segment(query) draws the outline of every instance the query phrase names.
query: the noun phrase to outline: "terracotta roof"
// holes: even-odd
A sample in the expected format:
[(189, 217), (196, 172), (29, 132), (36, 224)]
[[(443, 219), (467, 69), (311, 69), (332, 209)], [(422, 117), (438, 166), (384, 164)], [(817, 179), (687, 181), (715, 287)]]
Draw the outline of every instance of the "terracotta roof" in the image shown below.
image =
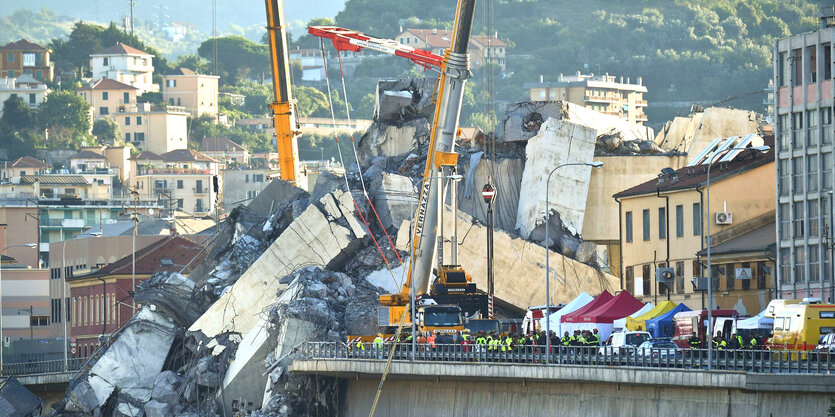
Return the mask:
[[(615, 194), (613, 198), (619, 198), (649, 194), (655, 194), (657, 190), (664, 192), (679, 190), (692, 189), (699, 187), (703, 187), (706, 182), (708, 165), (697, 165), (676, 170), (675, 174), (650, 180)], [(711, 169), (711, 182), (717, 182), (734, 175), (748, 171), (775, 161), (775, 156), (773, 148), (764, 154), (744, 152), (728, 162), (715, 163)]]
[(200, 144), (200, 152), (245, 152), (246, 150), (244, 147), (224, 137), (205, 137)]
[(106, 159), (105, 157), (95, 152), (88, 150), (82, 150), (72, 157), (69, 159), (102, 159), (102, 160)]
[(37, 159), (27, 156), (23, 156), (25, 157), (20, 157), (12, 162), (9, 166), (12, 168), (48, 168), (48, 166), (43, 162)]
[(149, 151), (144, 151), (133, 157), (129, 159), (131, 160), (164, 160), (161, 156)]
[(48, 51), (46, 48), (38, 44), (29, 41), (25, 39), (21, 39), (14, 42), (9, 43), (2, 47), (0, 47), (0, 51)]
[(200, 162), (217, 162), (216, 160), (198, 152), (190, 149), (178, 149), (160, 155), (162, 160), (168, 162), (183, 162), (187, 161)]
[[(178, 272), (200, 253), (195, 261), (198, 265), (206, 255), (201, 253), (202, 245), (190, 239), (180, 236), (170, 236), (135, 252), (136, 259), (135, 264), (136, 274), (149, 275), (159, 271)], [(92, 273), (67, 279), (70, 281), (108, 275), (129, 275), (132, 271), (132, 255), (128, 255)]]
[(126, 89), (133, 90), (138, 90), (136, 87), (114, 80), (106, 78), (103, 78), (96, 81), (94, 81), (79, 88), (78, 90), (122, 90)]
[(37, 181), (38, 182), (43, 185), (88, 185), (89, 183), (87, 179), (82, 175), (74, 175), (70, 174), (66, 175), (54, 174), (50, 174), (46, 175), (25, 175), (20, 177), (20, 184), (31, 184)]
[(186, 68), (181, 67), (174, 70), (167, 75), (197, 75), (197, 72), (187, 68)]
[[(405, 32), (409, 32), (423, 41), (427, 43), (430, 47), (437, 48), (446, 48), (450, 46), (452, 37), (452, 30), (434, 29), (406, 29)], [(508, 45), (495, 37), (491, 37), (474, 35), (470, 39), (484, 46), (487, 46), (487, 41), (489, 38), (492, 47), (505, 47)]]
[(97, 52), (91, 55), (119, 55), (123, 54), (132, 55), (140, 55), (153, 56), (153, 55), (130, 46), (120, 42), (115, 45), (104, 49)]

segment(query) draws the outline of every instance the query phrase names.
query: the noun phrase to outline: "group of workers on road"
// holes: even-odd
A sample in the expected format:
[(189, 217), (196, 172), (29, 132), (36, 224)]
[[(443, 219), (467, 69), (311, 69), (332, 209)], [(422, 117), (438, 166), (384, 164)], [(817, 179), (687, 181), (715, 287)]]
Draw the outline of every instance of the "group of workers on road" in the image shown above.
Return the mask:
[[(729, 338), (724, 338), (721, 331), (718, 331), (711, 341), (713, 349), (718, 350), (760, 350), (764, 348), (763, 342), (754, 334), (746, 338), (733, 332)], [(699, 337), (695, 334), (688, 339), (690, 349), (694, 350), (706, 348)]]
[[(435, 331), (421, 333), (415, 340), (421, 351), (434, 350), (447, 345), (462, 345), (465, 352), (471, 349), (478, 352), (511, 352), (520, 351), (529, 346), (546, 346), (547, 340), (544, 331), (534, 332), (531, 336), (517, 333), (501, 334), (495, 331), (486, 331), (482, 330), (472, 335), (468, 329), (452, 333)], [(595, 347), (600, 345), (601, 341), (597, 328), (592, 330), (576, 330), (571, 336), (567, 330), (561, 338), (552, 331), (550, 335), (552, 349), (563, 347)], [(396, 339), (390, 338), (386, 339), (379, 332), (371, 344), (371, 349), (380, 355), (386, 346), (393, 342), (400, 344), (411, 344), (413, 340), (412, 332), (404, 331)], [(361, 340), (357, 340), (353, 346), (361, 352), (366, 352), (366, 346)]]

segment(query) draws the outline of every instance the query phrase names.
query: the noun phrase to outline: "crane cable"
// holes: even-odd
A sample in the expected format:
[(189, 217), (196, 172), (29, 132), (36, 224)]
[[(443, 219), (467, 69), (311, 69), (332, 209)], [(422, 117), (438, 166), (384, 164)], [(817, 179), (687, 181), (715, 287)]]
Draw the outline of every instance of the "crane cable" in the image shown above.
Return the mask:
[[(347, 169), (343, 174), (343, 178), (345, 182), (347, 192), (350, 194), (356, 210), (364, 224), (378, 251), (382, 257), (388, 271), (396, 288), (397, 286), (397, 280), (392, 270), (388, 260), (377, 241), (368, 224), (365, 217), (359, 207), (350, 188), (347, 177)], [(334, 132), (334, 139), (336, 141), (340, 162), (345, 170), (345, 166), (340, 145), (331, 92), (329, 78), (327, 71), (327, 63), (323, 40), (320, 37), (320, 45), (325, 73), (326, 85), (328, 92), (328, 104), (331, 114)], [(360, 171), (360, 177), (363, 175)], [(397, 249), (393, 248), (395, 253)]]

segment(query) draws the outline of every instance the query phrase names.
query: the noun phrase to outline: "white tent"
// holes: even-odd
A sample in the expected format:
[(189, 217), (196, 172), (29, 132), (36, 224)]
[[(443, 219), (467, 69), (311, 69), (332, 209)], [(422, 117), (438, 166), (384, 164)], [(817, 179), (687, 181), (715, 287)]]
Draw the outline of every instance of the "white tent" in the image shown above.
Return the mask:
[[(549, 317), (550, 330), (559, 336), (563, 335), (560, 329), (561, 323), (561, 317), (574, 312), (595, 299), (585, 291), (584, 291), (561, 309), (553, 313)], [(544, 322), (540, 330), (545, 330)]]
[(768, 329), (772, 328), (773, 324), (773, 318), (765, 317), (765, 311), (761, 311), (758, 315), (745, 319), (737, 321), (737, 329)]
[[(618, 319), (613, 322), (613, 332), (617, 332), (621, 331), (625, 328), (627, 320), (627, 316), (622, 318)], [(651, 303), (646, 303), (643, 308), (632, 314), (628, 317), (634, 318), (642, 315), (653, 309), (655, 306)]]

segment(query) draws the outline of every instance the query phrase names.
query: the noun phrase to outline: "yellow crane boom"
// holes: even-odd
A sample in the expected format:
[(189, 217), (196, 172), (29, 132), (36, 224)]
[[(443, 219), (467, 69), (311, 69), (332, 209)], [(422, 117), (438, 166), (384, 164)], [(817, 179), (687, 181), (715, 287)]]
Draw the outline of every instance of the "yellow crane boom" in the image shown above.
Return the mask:
[(269, 106), (272, 111), (276, 137), (277, 148), (279, 159), (280, 179), (297, 184), (299, 172), (297, 136), (301, 133), (296, 130), (295, 105), (291, 91), (289, 58), (282, 0), (265, 0), (266, 6), (268, 42), (270, 53), (270, 61), (274, 90), (274, 100)]

